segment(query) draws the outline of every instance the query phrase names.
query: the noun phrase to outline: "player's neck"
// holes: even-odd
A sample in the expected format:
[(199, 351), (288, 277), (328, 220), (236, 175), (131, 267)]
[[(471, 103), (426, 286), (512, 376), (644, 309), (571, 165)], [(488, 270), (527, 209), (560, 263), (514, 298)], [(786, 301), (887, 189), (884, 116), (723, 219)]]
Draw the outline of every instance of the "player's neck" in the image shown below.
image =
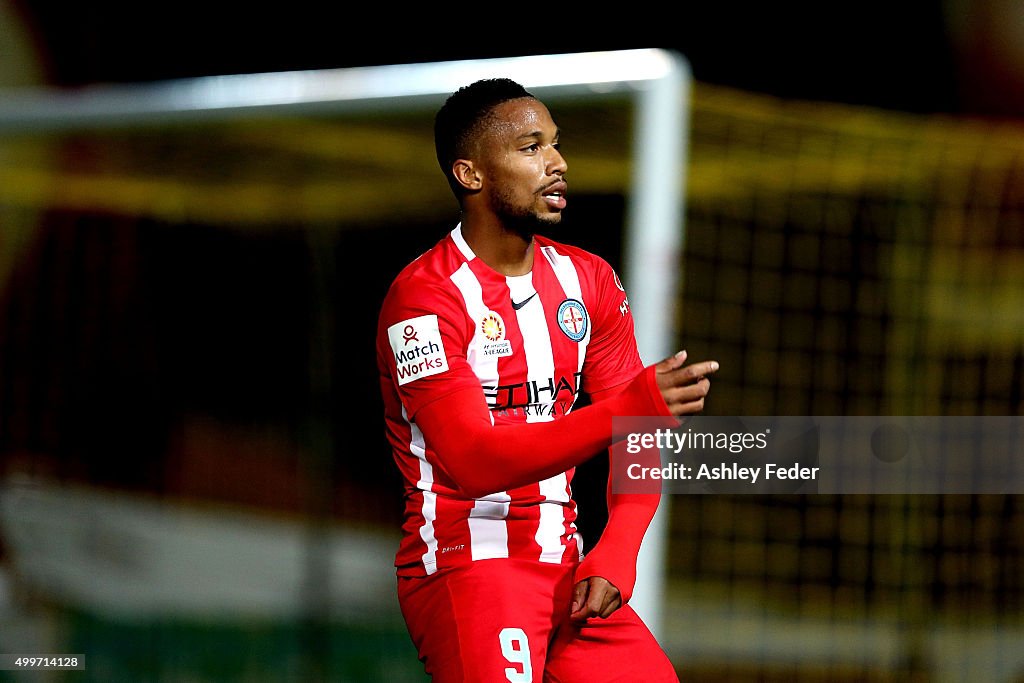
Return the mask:
[(498, 273), (507, 276), (525, 275), (531, 271), (534, 259), (533, 238), (508, 230), (498, 224), (464, 219), (462, 223), (462, 235), (477, 257)]

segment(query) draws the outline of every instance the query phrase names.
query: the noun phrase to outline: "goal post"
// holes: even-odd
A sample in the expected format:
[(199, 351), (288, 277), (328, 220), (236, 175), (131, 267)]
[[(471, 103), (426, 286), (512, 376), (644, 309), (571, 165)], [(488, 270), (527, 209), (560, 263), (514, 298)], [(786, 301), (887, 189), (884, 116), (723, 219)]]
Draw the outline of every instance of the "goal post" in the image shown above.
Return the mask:
[[(629, 98), (633, 104), (634, 127), (629, 160), (632, 166), (623, 239), (623, 273), (635, 321), (640, 353), (646, 365), (673, 353), (683, 248), (689, 99), (692, 78), (686, 58), (665, 49), (627, 50), (271, 73), (215, 76), (147, 84), (93, 86), (70, 91), (39, 88), (9, 90), (0, 101), (0, 135), (51, 133), (225, 120), (242, 115), (249, 118), (264, 115), (323, 115), (385, 111), (434, 111), (449, 93), (477, 79), (501, 76), (518, 81), (543, 100), (582, 102)], [(631, 603), (659, 637), (670, 499), (665, 497), (645, 539), (639, 559), (637, 585)]]
[[(656, 362), (674, 352), (676, 299), (681, 288), (681, 268), (684, 243), (686, 168), (688, 142), (688, 118), (691, 75), (687, 66), (680, 58), (669, 55), (673, 67), (636, 96), (637, 122), (635, 130), (634, 165), (625, 231), (625, 275), (637, 332), (639, 349), (645, 364)], [(630, 603), (660, 640), (662, 633), (662, 614), (671, 496), (664, 495), (645, 537), (638, 557), (636, 586)]]

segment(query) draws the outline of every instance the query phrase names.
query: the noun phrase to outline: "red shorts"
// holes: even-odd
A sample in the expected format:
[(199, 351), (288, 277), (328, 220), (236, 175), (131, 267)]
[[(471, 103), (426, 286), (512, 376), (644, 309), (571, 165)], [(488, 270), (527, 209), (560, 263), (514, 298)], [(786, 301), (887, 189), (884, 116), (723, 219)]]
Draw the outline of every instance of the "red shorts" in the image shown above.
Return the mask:
[(627, 604), (606, 619), (592, 618), (580, 625), (569, 620), (574, 567), (511, 559), (478, 560), (425, 577), (398, 577), (398, 595), (404, 618), (425, 669), (435, 683), (530, 683), (610, 683), (614, 682), (679, 683), (673, 666), (643, 622)]

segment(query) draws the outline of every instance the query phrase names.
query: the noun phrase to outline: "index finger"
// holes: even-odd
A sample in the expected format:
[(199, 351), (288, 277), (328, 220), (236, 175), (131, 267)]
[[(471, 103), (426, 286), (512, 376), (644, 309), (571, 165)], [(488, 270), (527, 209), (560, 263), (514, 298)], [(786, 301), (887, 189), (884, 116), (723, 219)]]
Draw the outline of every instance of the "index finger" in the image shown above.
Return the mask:
[(570, 612), (570, 618), (576, 621), (583, 621), (590, 617), (595, 615), (591, 607), (591, 598), (593, 594), (590, 578), (585, 578), (577, 583), (574, 592), (574, 598), (572, 608)]
[(671, 374), (674, 380), (678, 381), (693, 380), (713, 373), (719, 369), (719, 362), (711, 360), (695, 363), (676, 369), (664, 374)]

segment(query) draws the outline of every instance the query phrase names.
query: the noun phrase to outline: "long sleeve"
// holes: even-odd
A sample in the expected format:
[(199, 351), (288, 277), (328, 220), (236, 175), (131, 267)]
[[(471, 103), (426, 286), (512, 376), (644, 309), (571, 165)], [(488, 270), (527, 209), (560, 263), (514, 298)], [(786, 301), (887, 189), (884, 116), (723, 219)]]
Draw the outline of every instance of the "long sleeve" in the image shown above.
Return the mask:
[[(603, 533), (595, 546), (587, 555), (576, 571), (575, 580), (579, 581), (592, 576), (599, 576), (611, 582), (619, 591), (624, 603), (629, 601), (635, 587), (637, 558), (641, 543), (660, 502), (660, 494), (613, 494), (612, 482), (616, 464), (612, 460), (615, 448), (608, 448), (610, 465), (607, 488), (608, 519)], [(594, 407), (619, 399), (621, 386), (593, 394)], [(658, 466), (659, 456), (657, 449), (647, 449), (640, 454), (640, 461), (646, 466)]]
[[(613, 416), (671, 415), (658, 390), (654, 366), (649, 366), (612, 398), (576, 411), (559, 420), (546, 422), (496, 425), (492, 424), (487, 406), (479, 390), (460, 390), (427, 404), (418, 411), (416, 420), (440, 465), (465, 494), (473, 498), (543, 480), (578, 465), (613, 442)], [(485, 462), (480, 458), (483, 452), (487, 453)]]

